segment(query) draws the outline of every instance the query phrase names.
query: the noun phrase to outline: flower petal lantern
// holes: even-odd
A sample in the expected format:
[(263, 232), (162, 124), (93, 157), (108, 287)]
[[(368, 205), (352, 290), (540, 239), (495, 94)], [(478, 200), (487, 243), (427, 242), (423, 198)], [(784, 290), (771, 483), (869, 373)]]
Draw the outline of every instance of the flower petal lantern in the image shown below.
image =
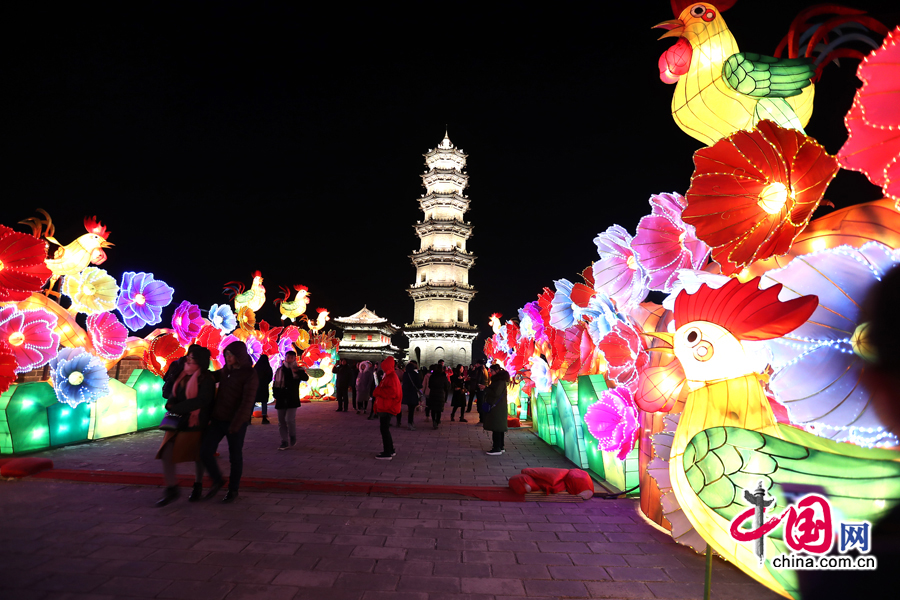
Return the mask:
[[(223, 338), (219, 345), (219, 350), (224, 357), (224, 351), (227, 346), (236, 341), (240, 341), (244, 343), (247, 349), (248, 355), (250, 356), (252, 363), (256, 363), (262, 355), (262, 345), (256, 337), (251, 335), (245, 339), (241, 339), (232, 334)], [(222, 361), (224, 365), (224, 359)]]
[(16, 381), (17, 376), (16, 372), (17, 364), (16, 360), (9, 346), (0, 339), (0, 393), (7, 391), (12, 384)]
[(53, 386), (59, 401), (74, 407), (82, 403), (90, 403), (109, 394), (109, 377), (105, 367), (99, 358), (87, 352), (82, 348), (63, 348), (59, 353), (50, 363)]
[(127, 346), (127, 329), (121, 324), (113, 313), (107, 312), (88, 316), (86, 324), (88, 333), (95, 353), (102, 358), (109, 360), (116, 360), (124, 354)]
[(593, 239), (601, 259), (593, 264), (594, 289), (614, 300), (620, 310), (638, 304), (646, 297), (648, 277), (632, 247), (632, 237), (625, 229), (618, 225), (613, 225)]
[(177, 337), (173, 334), (169, 333), (163, 333), (152, 340), (149, 345), (143, 356), (143, 362), (146, 368), (156, 375), (164, 377), (171, 363), (186, 355), (186, 350), (179, 342)]
[(44, 309), (21, 311), (11, 305), (0, 308), (0, 340), (7, 344), (15, 357), (17, 363), (16, 372), (21, 373), (46, 365), (57, 353), (60, 339), (58, 334), (53, 331), (58, 319)]
[(259, 329), (255, 334), (262, 346), (263, 354), (270, 357), (279, 353), (278, 339), (283, 329), (282, 327), (276, 327), (272, 328), (266, 321), (259, 322)]
[(890, 432), (875, 413), (872, 400), (873, 391), (866, 386), (863, 376), (867, 364), (865, 325), (861, 309), (870, 291), (883, 275), (900, 264), (900, 253), (876, 242), (870, 242), (858, 248), (842, 246), (796, 257), (785, 267), (764, 273), (761, 285), (784, 284), (779, 298), (788, 299), (803, 295), (816, 295), (820, 302), (809, 320), (786, 336), (766, 342), (772, 354), (773, 374), (768, 385), (778, 401), (787, 408), (792, 423), (810, 429), (820, 436), (861, 445), (896, 445), (898, 431)]
[(874, 51), (859, 64), (857, 76), (864, 84), (858, 89), (851, 108), (844, 119), (849, 135), (848, 139), (837, 155), (842, 167), (863, 172), (872, 183), (881, 187), (884, 194), (895, 200), (900, 211), (900, 26), (886, 36), (882, 46)]
[(566, 330), (582, 319), (582, 308), (587, 307), (590, 299), (594, 292), (590, 287), (580, 283), (573, 283), (564, 278), (554, 282), (556, 291), (551, 301), (550, 312), (550, 326), (559, 330)]
[(256, 322), (255, 312), (248, 306), (244, 306), (238, 311), (237, 318), (238, 327), (244, 331), (248, 332), (254, 330)]
[(615, 452), (620, 460), (624, 460), (635, 444), (639, 429), (638, 414), (633, 402), (631, 392), (626, 388), (617, 388), (604, 391), (597, 402), (588, 407), (585, 416), (585, 421), (591, 434), (598, 439), (598, 445), (601, 450), (608, 452)]
[(79, 313), (94, 314), (115, 310), (119, 287), (113, 277), (108, 275), (105, 270), (94, 267), (87, 267), (77, 274), (64, 276), (61, 292), (72, 300), (72, 309)]
[(547, 342), (547, 338), (542, 317), (540, 313), (540, 307), (536, 301), (527, 304), (518, 311), (520, 320), (520, 326), (521, 336), (532, 338), (537, 346)]
[(682, 216), (684, 222), (696, 227), (696, 236), (711, 247), (713, 259), (721, 265), (724, 274), (733, 275), (754, 261), (787, 253), (796, 237), (806, 226), (818, 206), (829, 183), (839, 169), (837, 160), (831, 156), (814, 140), (795, 130), (784, 129), (769, 121), (760, 121), (754, 130), (737, 132), (694, 154), (695, 169)]
[(52, 274), (45, 264), (47, 256), (47, 243), (31, 235), (15, 231), (0, 224), (0, 302), (25, 300), (33, 293), (40, 290)]
[(172, 319), (172, 325), (179, 340), (182, 345), (186, 345), (192, 342), (196, 338), (204, 324), (199, 307), (185, 300), (175, 309)]
[(649, 201), (652, 208), (651, 214), (642, 218), (639, 222), (632, 246), (642, 267), (646, 270), (649, 278), (649, 287), (653, 290), (669, 292), (677, 276), (676, 271), (680, 269), (700, 269), (705, 263), (710, 251), (705, 243), (697, 239), (694, 227), (685, 223), (680, 216), (687, 205), (686, 199), (678, 193), (652, 195)]
[(293, 342), (290, 338), (283, 335), (277, 342), (277, 352), (269, 356), (270, 365), (274, 370), (281, 366), (282, 362), (285, 358), (286, 353), (290, 351), (295, 351)]
[(155, 280), (153, 274), (143, 273), (125, 272), (122, 277), (120, 292), (117, 300), (116, 307), (122, 315), (126, 326), (134, 332), (147, 325), (155, 325), (161, 322), (161, 315), (162, 309), (171, 303), (174, 290), (163, 282)]
[(211, 360), (217, 360), (220, 356), (220, 352), (219, 348), (223, 337), (221, 330), (213, 325), (204, 325), (200, 330), (193, 342), (209, 350), (211, 355)]
[(611, 331), (597, 346), (598, 350), (602, 352), (605, 359), (608, 364), (608, 377), (614, 382), (617, 387), (627, 387), (635, 391), (638, 384), (640, 371), (649, 363), (649, 358), (639, 331), (626, 322), (618, 322)]
[(540, 357), (534, 356), (529, 359), (530, 363), (531, 379), (534, 383), (535, 389), (538, 393), (545, 393), (550, 391), (552, 384), (552, 377), (550, 373), (550, 368), (546, 361)]
[(595, 374), (599, 371), (598, 364), (600, 355), (595, 347), (584, 322), (580, 322), (562, 332), (561, 339), (564, 346), (566, 369), (560, 378), (566, 381), (575, 382), (578, 376)]
[(208, 318), (211, 324), (218, 329), (225, 335), (234, 330), (237, 326), (237, 320), (229, 305), (225, 304), (223, 305), (213, 304), (210, 308)]
[(612, 329), (617, 323), (625, 321), (625, 317), (617, 311), (615, 305), (605, 294), (597, 293), (590, 300), (589, 305), (581, 312), (587, 321), (587, 330), (594, 344), (598, 344)]

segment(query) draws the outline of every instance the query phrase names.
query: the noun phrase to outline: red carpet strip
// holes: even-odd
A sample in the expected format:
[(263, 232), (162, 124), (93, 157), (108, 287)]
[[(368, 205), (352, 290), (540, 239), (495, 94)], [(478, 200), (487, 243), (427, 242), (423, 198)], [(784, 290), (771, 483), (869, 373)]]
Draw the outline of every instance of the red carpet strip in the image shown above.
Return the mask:
[[(339, 481), (261, 478), (257, 477), (241, 477), (241, 488), (268, 491), (280, 490), (302, 492), (429, 497), (444, 497), (453, 496), (477, 499), (487, 501), (524, 502), (526, 497), (517, 494), (507, 487), (491, 486), (436, 485), (381, 482), (345, 482)], [(33, 478), (98, 483), (160, 486), (164, 485), (162, 474), (65, 469), (51, 469), (32, 475)], [(193, 487), (193, 477), (182, 476), (177, 479), (180, 487)], [(210, 482), (207, 477), (204, 487), (210, 487)]]

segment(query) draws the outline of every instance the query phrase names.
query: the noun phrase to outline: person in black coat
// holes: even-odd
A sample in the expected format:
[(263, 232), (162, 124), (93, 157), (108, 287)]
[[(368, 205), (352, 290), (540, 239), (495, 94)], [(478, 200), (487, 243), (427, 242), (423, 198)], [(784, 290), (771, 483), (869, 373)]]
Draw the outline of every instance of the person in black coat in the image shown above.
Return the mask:
[(422, 386), (422, 381), (418, 371), (418, 365), (416, 361), (410, 361), (407, 365), (403, 376), (401, 380), (402, 386), (402, 402), (407, 408), (407, 418), (409, 430), (415, 430), (413, 419), (414, 413), (418, 405)]
[(482, 418), (483, 428), (487, 431), (493, 432), (493, 448), (486, 453), (493, 456), (500, 455), (504, 452), (504, 434), (508, 429), (507, 418), (508, 414), (507, 397), (507, 386), (510, 381), (509, 373), (498, 364), (493, 364), (490, 368), (490, 381), (487, 386), (481, 385), (485, 392)]
[(166, 374), (163, 396), (167, 401), (165, 408), (168, 412), (182, 416), (177, 430), (167, 430), (156, 457), (162, 460), (164, 479), (167, 487), (164, 497), (156, 503), (158, 507), (166, 506), (179, 496), (176, 475), (176, 464), (182, 462), (195, 462), (195, 482), (189, 500), (193, 502), (201, 499), (204, 468), (200, 460), (200, 448), (203, 431), (209, 421), (210, 408), (216, 393), (215, 380), (209, 372), (210, 356), (209, 350), (198, 345), (191, 345), (187, 354), (169, 368)]
[(470, 397), (466, 412), (471, 412), (474, 398), (475, 408), (479, 415), (479, 422), (482, 421), (481, 405), (483, 404), (484, 396), (484, 390), (488, 381), (483, 364), (482, 360), (476, 360), (472, 368), (469, 373), (469, 381)]
[(258, 378), (258, 385), (255, 402), (261, 405), (261, 410), (262, 424), (269, 424), (267, 417), (267, 410), (269, 398), (269, 385), (272, 381), (273, 377), (273, 372), (267, 356), (262, 356), (257, 362), (254, 367)]
[(334, 370), (336, 378), (335, 385), (336, 397), (338, 404), (337, 412), (347, 412), (349, 404), (349, 392), (351, 381), (355, 379), (352, 366), (348, 364), (347, 359), (340, 359), (339, 364)]
[(450, 387), (452, 391), (451, 406), (451, 416), (450, 420), (453, 421), (456, 410), (460, 409), (460, 422), (467, 422), (464, 416), (466, 407), (466, 371), (464, 365), (458, 364), (450, 380)]
[(449, 386), (449, 382), (443, 366), (443, 361), (433, 366), (429, 379), (429, 394), (426, 400), (432, 420), (433, 425), (433, 429), (437, 429), (440, 423), (442, 413), (447, 397)]
[(309, 379), (305, 369), (297, 360), (296, 352), (290, 351), (285, 354), (285, 358), (280, 367), (276, 371), (273, 386), (273, 394), (275, 398), (275, 407), (278, 415), (279, 429), (281, 437), (281, 444), (278, 450), (284, 450), (296, 444), (296, 411), (301, 405), (299, 393), (300, 383)]

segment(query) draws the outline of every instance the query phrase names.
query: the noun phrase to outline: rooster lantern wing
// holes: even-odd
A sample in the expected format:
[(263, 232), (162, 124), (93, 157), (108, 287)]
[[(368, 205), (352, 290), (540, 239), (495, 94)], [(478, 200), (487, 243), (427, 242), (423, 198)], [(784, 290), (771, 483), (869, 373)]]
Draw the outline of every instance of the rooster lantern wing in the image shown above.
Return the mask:
[[(872, 520), (893, 507), (900, 495), (900, 453), (837, 443), (776, 422), (763, 386), (765, 364), (755, 354), (751, 342), (779, 338), (800, 326), (811, 316), (819, 301), (815, 296), (802, 296), (785, 302), (779, 301), (780, 284), (759, 291), (759, 277), (743, 284), (735, 278), (717, 290), (703, 284), (695, 294), (680, 293), (675, 302), (675, 332), (649, 334), (669, 343), (685, 374), (690, 391), (672, 441), (668, 470), (673, 492), (690, 523), (719, 554), (768, 587), (787, 597), (798, 597), (794, 571), (774, 569), (768, 559), (762, 570), (753, 545), (737, 542), (730, 534), (731, 521), (750, 506), (742, 493), (765, 480), (779, 507), (785, 508), (787, 502), (781, 485), (799, 483), (821, 487), (846, 518)], [(769, 558), (790, 551), (782, 540), (784, 534), (780, 528), (766, 537)]]

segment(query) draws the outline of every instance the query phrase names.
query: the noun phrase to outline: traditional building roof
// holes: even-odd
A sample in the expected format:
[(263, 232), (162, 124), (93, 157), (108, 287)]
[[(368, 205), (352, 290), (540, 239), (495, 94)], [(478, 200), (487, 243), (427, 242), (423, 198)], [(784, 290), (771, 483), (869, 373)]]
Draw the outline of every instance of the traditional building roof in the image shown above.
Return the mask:
[(356, 329), (367, 328), (375, 330), (389, 331), (391, 333), (397, 332), (400, 328), (396, 325), (389, 323), (387, 319), (379, 316), (364, 305), (362, 309), (352, 315), (345, 317), (337, 317), (331, 320), (335, 325), (343, 329), (351, 328)]
[(365, 306), (359, 311), (347, 317), (335, 317), (333, 320), (337, 322), (354, 323), (383, 323), (387, 322), (387, 319), (379, 317), (377, 314), (370, 310)]

